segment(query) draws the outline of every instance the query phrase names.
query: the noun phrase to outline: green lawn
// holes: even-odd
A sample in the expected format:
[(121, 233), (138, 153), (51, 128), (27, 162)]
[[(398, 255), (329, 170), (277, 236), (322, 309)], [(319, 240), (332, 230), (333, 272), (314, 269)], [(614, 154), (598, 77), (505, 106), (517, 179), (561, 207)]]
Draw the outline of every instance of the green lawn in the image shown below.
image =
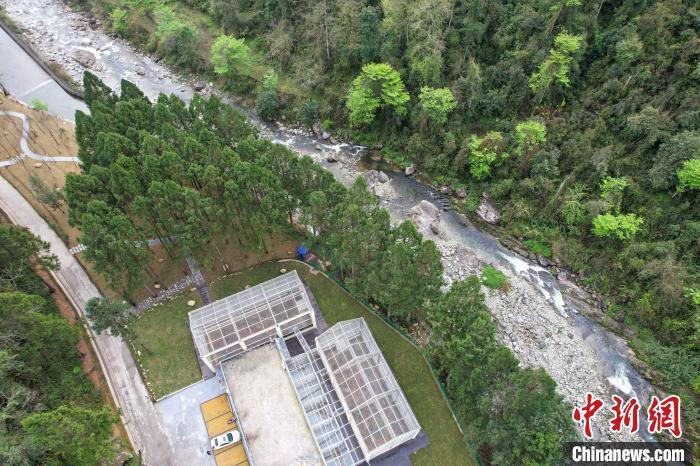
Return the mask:
[[(153, 395), (157, 399), (202, 379), (189, 327), (187, 312), (202, 305), (197, 293), (187, 290), (177, 297), (145, 312), (131, 325), (135, 336), (134, 344), (137, 358), (143, 367), (146, 380)], [(197, 303), (194, 307), (187, 307), (187, 300), (195, 299)]]
[(360, 317), (364, 317), (397, 378), (430, 442), (429, 446), (419, 452), (413, 459), (413, 465), (475, 465), (476, 461), (468, 450), (426, 362), (415, 348), (384, 322), (366, 309), (332, 281), (321, 274), (312, 275), (306, 266), (293, 262), (284, 263), (267, 263), (252, 268), (237, 275), (218, 281), (211, 289), (214, 296), (218, 299), (244, 289), (246, 285), (254, 285), (279, 275), (280, 268), (296, 269), (300, 275), (310, 286), (329, 325), (345, 320)]

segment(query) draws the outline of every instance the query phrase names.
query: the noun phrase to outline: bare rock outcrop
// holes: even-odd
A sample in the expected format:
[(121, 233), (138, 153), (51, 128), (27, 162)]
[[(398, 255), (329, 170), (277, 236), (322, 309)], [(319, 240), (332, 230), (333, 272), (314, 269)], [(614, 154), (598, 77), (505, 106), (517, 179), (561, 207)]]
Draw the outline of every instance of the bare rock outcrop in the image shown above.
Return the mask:
[(419, 232), (429, 237), (440, 233), (440, 218), (441, 212), (438, 207), (426, 200), (423, 200), (411, 209), (408, 215), (409, 219), (416, 227)]
[(72, 53), (72, 58), (76, 61), (82, 66), (86, 68), (93, 68), (96, 62), (96, 58), (95, 55), (88, 51), (84, 50), (77, 50)]
[(394, 197), (395, 193), (393, 187), (391, 186), (390, 179), (386, 173), (375, 170), (369, 170), (364, 175), (364, 177), (367, 182), (369, 188), (376, 196), (385, 201)]
[(484, 195), (475, 213), (484, 221), (490, 224), (494, 225), (499, 223), (501, 219), (501, 214), (496, 205), (491, 202), (488, 197)]

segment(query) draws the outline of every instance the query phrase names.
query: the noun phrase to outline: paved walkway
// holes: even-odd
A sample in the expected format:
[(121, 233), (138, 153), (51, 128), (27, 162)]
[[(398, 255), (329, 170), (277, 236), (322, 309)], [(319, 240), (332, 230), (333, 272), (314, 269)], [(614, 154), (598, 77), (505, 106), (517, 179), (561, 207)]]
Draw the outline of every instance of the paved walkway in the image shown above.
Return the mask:
[(196, 263), (192, 255), (188, 253), (186, 259), (189, 268), (192, 276), (194, 277), (198, 291), (204, 305), (210, 304), (212, 302), (208, 288), (206, 282), (203, 277), (201, 273), (197, 268)]
[[(134, 449), (142, 452), (145, 465), (177, 465), (176, 457), (168, 440), (160, 414), (151, 401), (127, 345), (120, 339), (104, 333), (97, 335), (89, 328), (91, 339), (118, 407), (122, 410), (123, 420)], [(83, 269), (58, 236), (30, 205), (5, 179), (0, 176), (0, 207), (8, 216), (13, 223), (26, 227), (33, 233), (50, 244), (51, 252), (59, 258), (61, 269), (52, 274), (60, 286), (82, 317), (86, 319), (85, 306), (87, 300), (100, 294)]]
[(10, 166), (20, 161), (26, 157), (42, 162), (71, 162), (80, 163), (80, 159), (78, 157), (66, 156), (44, 156), (37, 154), (30, 149), (28, 144), (29, 130), (29, 119), (25, 114), (11, 111), (0, 111), (0, 116), (11, 116), (21, 119), (23, 123), (22, 132), (20, 139), (20, 143), (21, 153), (17, 156), (9, 160), (0, 161), (0, 167), (5, 167)]
[[(69, 249), (69, 252), (74, 255), (82, 252), (86, 250), (87, 246), (83, 244), (79, 244)], [(161, 244), (161, 240), (157, 238), (153, 239), (148, 239), (147, 242), (148, 246), (153, 247), (151, 246), (156, 246)], [(173, 236), (167, 238), (172, 242), (176, 242), (177, 238)]]
[(195, 278), (191, 275), (187, 275), (187, 276), (176, 282), (166, 289), (161, 291), (154, 297), (150, 296), (130, 309), (133, 314), (139, 314), (149, 309), (155, 305), (165, 300), (175, 296), (184, 290), (184, 289), (196, 284)]

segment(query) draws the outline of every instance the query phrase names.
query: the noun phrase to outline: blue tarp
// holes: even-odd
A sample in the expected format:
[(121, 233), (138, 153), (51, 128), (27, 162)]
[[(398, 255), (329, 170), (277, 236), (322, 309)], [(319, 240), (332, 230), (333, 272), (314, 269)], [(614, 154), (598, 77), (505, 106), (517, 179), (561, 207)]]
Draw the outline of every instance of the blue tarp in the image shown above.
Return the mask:
[(306, 258), (309, 252), (309, 249), (303, 245), (302, 245), (298, 247), (297, 247), (296, 251), (298, 259), (304, 261), (302, 260), (306, 260)]

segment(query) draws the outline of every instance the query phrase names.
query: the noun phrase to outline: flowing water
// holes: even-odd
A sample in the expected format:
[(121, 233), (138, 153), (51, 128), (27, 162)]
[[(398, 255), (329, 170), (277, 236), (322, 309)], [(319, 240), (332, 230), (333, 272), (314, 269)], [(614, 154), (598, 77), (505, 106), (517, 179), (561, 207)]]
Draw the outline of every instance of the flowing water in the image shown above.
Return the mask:
[[(188, 101), (194, 93), (192, 87), (166, 68), (122, 41), (90, 28), (82, 17), (69, 12), (63, 4), (55, 0), (0, 0), (9, 15), (26, 30), (27, 35), (44, 55), (64, 64), (69, 73), (79, 79), (82, 68), (67, 57), (75, 50), (87, 50), (96, 56), (98, 68), (95, 72), (110, 86), (117, 89), (120, 79), (125, 78), (134, 82), (152, 99), (160, 93), (173, 93)], [(586, 304), (561, 292), (567, 285), (559, 282), (548, 270), (505, 248), (492, 236), (478, 229), (464, 216), (453, 211), (444, 211), (441, 218), (442, 239), (461, 244), (473, 250), (481, 260), (511, 271), (511, 279), (528, 281), (561, 314), (565, 316), (571, 328), (580, 335), (590, 355), (595, 358), (596, 369), (609, 392), (638, 397), (645, 406), (652, 389), (651, 385), (628, 362), (630, 351), (625, 343), (588, 318), (581, 312)], [(298, 152), (310, 155), (323, 166), (333, 172), (341, 182), (348, 184), (369, 165), (362, 156), (365, 151), (361, 146), (346, 144), (331, 144), (308, 133), (262, 122), (249, 110), (242, 109), (260, 130), (263, 137), (285, 145)], [(0, 34), (2, 57), (0, 61), (0, 79), (18, 99), (30, 102), (32, 88), (42, 83), (52, 92), (45, 97), (50, 109), (68, 118), (78, 109), (84, 110), (84, 104), (67, 95), (63, 90), (47, 82), (48, 76), (38, 67), (29, 63), (27, 55), (4, 34)], [(389, 174), (395, 194), (390, 201), (383, 201), (395, 221), (405, 218), (410, 209), (422, 200), (435, 201), (443, 197), (437, 191), (387, 166), (376, 166)], [(324, 154), (334, 153), (344, 163), (329, 163)], [(644, 439), (653, 440), (648, 434)], [(586, 395), (580, 392), (578, 399)]]

